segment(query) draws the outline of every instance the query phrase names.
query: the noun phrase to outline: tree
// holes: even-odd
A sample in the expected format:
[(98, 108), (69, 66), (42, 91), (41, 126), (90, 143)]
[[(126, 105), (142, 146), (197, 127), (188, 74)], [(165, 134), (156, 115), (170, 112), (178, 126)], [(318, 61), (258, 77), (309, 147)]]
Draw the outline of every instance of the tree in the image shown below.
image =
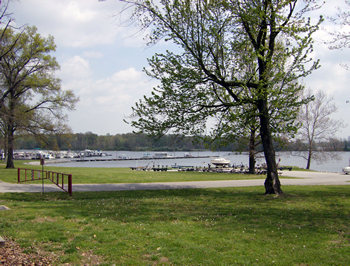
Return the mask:
[(350, 0), (344, 0), (345, 4), (348, 7), (344, 9), (338, 8), (338, 12), (336, 16), (330, 19), (341, 28), (343, 29), (332, 33), (333, 37), (334, 37), (332, 43), (333, 43), (330, 48), (333, 49), (350, 48), (350, 34), (348, 30), (348, 29), (350, 25)]
[[(0, 44), (1, 44), (7, 30), (11, 28), (11, 24), (12, 20), (10, 14), (9, 15), (7, 11), (8, 9), (9, 1), (5, 1), (0, 1)], [(2, 48), (0, 52), (0, 62), (2, 58), (2, 57), (8, 53), (13, 47), (14, 43), (15, 45), (16, 39), (12, 46), (6, 46), (5, 49)]]
[[(293, 119), (301, 102), (297, 99), (302, 86), (298, 85), (297, 80), (311, 73), (318, 65), (318, 61), (314, 62), (307, 57), (312, 50), (312, 35), (318, 28), (320, 21), (314, 25), (303, 16), (309, 11), (316, 7), (315, 1), (274, 1), (270, 0), (258, 1), (253, 0), (231, 1), (196, 1), (180, 0), (168, 1), (162, 0), (155, 4), (151, 1), (124, 1), (135, 7), (134, 18), (141, 22), (141, 26), (151, 29), (150, 38), (151, 44), (162, 39), (171, 40), (179, 49), (156, 55), (149, 59), (150, 68), (146, 69), (147, 74), (160, 80), (161, 85), (154, 89), (151, 97), (146, 97), (133, 108), (134, 115), (140, 118), (131, 124), (145, 132), (159, 132), (171, 129), (175, 131), (201, 135), (207, 124), (207, 118), (215, 117), (235, 108), (242, 108), (247, 111), (256, 109), (259, 122), (259, 129), (267, 167), (267, 177), (265, 181), (265, 194), (282, 193), (278, 176), (272, 137), (283, 126), (270, 119), (284, 116), (285, 112), (279, 113), (280, 110), (290, 108), (289, 116), (284, 119), (278, 119), (289, 129), (294, 128)], [(252, 71), (244, 71), (246, 61), (254, 62)]]
[[(334, 38), (328, 43), (330, 44), (329, 48), (332, 49), (337, 49), (350, 48), (350, 34), (349, 30), (350, 24), (350, 0), (344, 0), (345, 6), (345, 8), (338, 8), (338, 12), (335, 17), (331, 17), (330, 20), (337, 26), (337, 30), (333, 32), (331, 32), (331, 36)], [(349, 70), (350, 66), (345, 63), (340, 64), (346, 69)]]
[[(304, 105), (301, 109), (299, 116), (299, 120), (302, 125), (298, 133), (298, 138), (307, 143), (307, 155), (308, 156), (304, 157), (307, 161), (306, 169), (310, 169), (312, 159), (322, 160), (322, 157), (318, 157), (321, 153), (315, 153), (315, 143), (323, 141), (330, 141), (334, 137), (337, 132), (344, 124), (339, 120), (333, 119), (331, 117), (337, 110), (332, 98), (327, 96), (323, 91), (317, 91), (315, 95), (314, 100)], [(311, 91), (307, 91), (305, 94), (309, 97), (312, 95)]]
[[(255, 174), (256, 156), (259, 152), (257, 148), (261, 143), (259, 140), (259, 122), (257, 118), (256, 110), (250, 110), (249, 116), (247, 110), (243, 108), (232, 108), (228, 111), (235, 111), (226, 113), (228, 114), (223, 114), (217, 119), (217, 123), (213, 127), (209, 140), (205, 141), (210, 141), (216, 144), (215, 146), (227, 146), (229, 143), (240, 142), (242, 148), (249, 151), (249, 174)], [(247, 141), (241, 141), (247, 139)]]
[[(12, 32), (13, 27), (11, 25), (12, 21), (11, 14), (8, 13), (8, 10), (9, 0), (4, 0), (6, 1), (0, 1), (0, 63), (2, 59), (2, 58), (8, 54), (11, 50), (13, 50), (18, 40), (18, 38), (11, 38), (11, 44), (6, 36), (6, 35), (11, 34), (9, 31)], [(7, 97), (10, 92), (10, 91), (3, 88), (1, 88), (0, 95), (0, 108), (3, 103), (4, 99)], [(21, 35), (19, 34), (16, 36), (18, 37)]]
[(66, 127), (64, 123), (65, 117), (63, 113), (64, 109), (73, 109), (77, 99), (71, 91), (62, 91), (60, 85), (60, 80), (54, 77), (54, 71), (60, 68), (55, 58), (50, 55), (55, 49), (55, 45), (52, 37), (44, 38), (39, 35), (35, 27), (26, 27), (23, 32), (17, 33), (13, 30), (9, 30), (4, 34), (3, 43), (4, 47), (13, 45), (15, 39), (16, 41), (13, 48), (4, 56), (0, 62), (0, 70), (1, 90), (8, 92), (7, 96), (3, 98), (3, 103), (0, 109), (0, 116), (7, 143), (7, 168), (14, 168), (13, 155), (15, 132), (21, 133), (25, 132), (37, 135), (41, 135), (44, 133), (65, 131)]

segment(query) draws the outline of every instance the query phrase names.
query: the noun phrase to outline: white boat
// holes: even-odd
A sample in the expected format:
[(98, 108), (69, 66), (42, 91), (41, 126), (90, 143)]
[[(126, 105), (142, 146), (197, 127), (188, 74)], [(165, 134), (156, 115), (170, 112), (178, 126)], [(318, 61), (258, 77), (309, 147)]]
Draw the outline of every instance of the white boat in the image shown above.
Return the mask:
[(350, 166), (343, 168), (343, 172), (346, 174), (350, 174)]
[(154, 154), (153, 158), (158, 159), (170, 158), (174, 157), (165, 152), (158, 152)]
[(99, 150), (93, 150), (85, 149), (85, 150), (80, 152), (80, 157), (99, 157), (104, 156), (106, 155)]
[(224, 159), (226, 158), (218, 157), (220, 158), (216, 158), (211, 160), (211, 164), (215, 165), (217, 167), (228, 167), (230, 163), (230, 160)]
[(152, 158), (152, 157), (151, 153), (147, 152), (148, 153), (144, 153), (142, 157), (143, 158)]

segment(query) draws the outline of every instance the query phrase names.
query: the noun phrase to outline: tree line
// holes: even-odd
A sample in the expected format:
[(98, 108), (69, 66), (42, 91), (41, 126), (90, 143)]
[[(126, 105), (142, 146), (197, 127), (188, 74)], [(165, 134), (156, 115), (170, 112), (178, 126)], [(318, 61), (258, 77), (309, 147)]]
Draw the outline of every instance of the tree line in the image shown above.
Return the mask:
[[(15, 149), (37, 149), (60, 150), (68, 150), (79, 151), (87, 149), (95, 150), (112, 151), (126, 150), (131, 151), (185, 151), (208, 150), (232, 151), (239, 152), (249, 152), (249, 138), (243, 137), (238, 140), (227, 143), (223, 143), (209, 137), (204, 137), (200, 139), (189, 136), (183, 136), (167, 134), (161, 137), (154, 137), (141, 133), (130, 133), (110, 135), (99, 135), (92, 132), (68, 134), (53, 134), (42, 137), (31, 135), (26, 135), (18, 136), (15, 141)], [(350, 151), (350, 139), (343, 139), (331, 138), (324, 141), (314, 143), (314, 151)], [(307, 144), (299, 139), (295, 140), (284, 138), (274, 139), (274, 144), (277, 151), (308, 151), (309, 148)], [(258, 152), (262, 152), (262, 147), (260, 144), (256, 149)], [(5, 141), (2, 138), (2, 143)]]

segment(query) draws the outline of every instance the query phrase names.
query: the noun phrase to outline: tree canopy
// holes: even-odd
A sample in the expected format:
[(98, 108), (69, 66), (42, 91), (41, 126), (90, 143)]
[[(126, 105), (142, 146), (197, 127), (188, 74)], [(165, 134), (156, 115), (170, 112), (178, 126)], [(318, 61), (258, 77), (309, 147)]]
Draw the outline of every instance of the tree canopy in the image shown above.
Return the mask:
[(149, 97), (144, 97), (133, 109), (135, 118), (132, 125), (144, 132), (154, 133), (169, 130), (191, 134), (202, 134), (207, 125), (207, 119), (219, 117), (218, 121), (228, 121), (234, 124), (234, 120), (230, 115), (241, 113), (244, 119), (250, 116), (258, 119), (260, 134), (264, 151), (268, 172), (265, 184), (266, 193), (282, 193), (279, 182), (272, 138), (274, 133), (295, 129), (294, 121), (299, 107), (305, 101), (298, 98), (303, 88), (297, 82), (318, 67), (318, 62), (308, 57), (313, 48), (312, 34), (316, 31), (322, 19), (313, 24), (306, 14), (318, 6), (316, 1), (289, 0), (285, 1), (264, 0), (218, 1), (161, 0), (156, 2), (150, 1), (124, 1), (135, 7), (134, 17), (141, 23), (141, 27), (150, 29), (149, 42), (154, 43), (162, 39), (172, 41), (179, 49), (155, 55), (149, 59), (150, 67), (145, 70), (147, 74), (159, 80), (160, 84)]
[(3, 98), (0, 113), (2, 132), (7, 138), (7, 167), (14, 168), (12, 159), (14, 135), (16, 131), (22, 133), (40, 134), (50, 132), (58, 132), (67, 128), (64, 124), (65, 118), (64, 109), (73, 109), (77, 99), (70, 90), (63, 91), (60, 86), (60, 80), (55, 77), (54, 73), (59, 67), (57, 61), (51, 54), (56, 48), (52, 35), (46, 38), (40, 36), (35, 27), (25, 27), (22, 33), (11, 29), (7, 30), (3, 36), (1, 49), (5, 49), (9, 51), (2, 58), (0, 62), (0, 88)]

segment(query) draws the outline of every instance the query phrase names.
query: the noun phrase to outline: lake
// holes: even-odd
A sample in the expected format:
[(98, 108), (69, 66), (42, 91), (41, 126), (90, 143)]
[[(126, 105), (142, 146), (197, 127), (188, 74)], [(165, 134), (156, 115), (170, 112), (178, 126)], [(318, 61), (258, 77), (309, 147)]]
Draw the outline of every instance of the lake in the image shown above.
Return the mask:
[[(102, 161), (80, 162), (73, 161), (62, 163), (50, 163), (50, 161), (46, 161), (46, 165), (72, 167), (124, 167), (157, 166), (171, 166), (175, 165), (182, 166), (190, 166), (207, 167), (211, 160), (211, 158), (194, 158), (188, 157), (186, 158), (178, 159), (168, 158), (164, 159), (162, 158), (147, 160), (129, 160), (107, 161)], [(349, 165), (350, 152), (331, 152), (331, 157), (322, 161), (317, 161), (313, 160), (311, 163), (311, 170), (333, 172), (341, 172), (343, 168)], [(190, 155), (195, 157), (208, 156), (216, 156), (223, 157), (231, 161), (231, 164), (238, 165), (248, 165), (248, 153), (222, 152), (201, 151), (199, 152), (167, 152), (168, 156), (177, 157), (189, 156)], [(280, 160), (279, 166), (296, 166), (304, 168), (306, 167), (306, 160), (298, 155), (296, 152), (280, 152), (276, 154), (277, 161)], [(158, 152), (111, 151), (107, 151), (111, 156), (95, 158), (98, 159), (135, 158), (141, 158), (145, 156), (152, 157)], [(261, 154), (257, 160), (257, 164), (265, 163)]]

